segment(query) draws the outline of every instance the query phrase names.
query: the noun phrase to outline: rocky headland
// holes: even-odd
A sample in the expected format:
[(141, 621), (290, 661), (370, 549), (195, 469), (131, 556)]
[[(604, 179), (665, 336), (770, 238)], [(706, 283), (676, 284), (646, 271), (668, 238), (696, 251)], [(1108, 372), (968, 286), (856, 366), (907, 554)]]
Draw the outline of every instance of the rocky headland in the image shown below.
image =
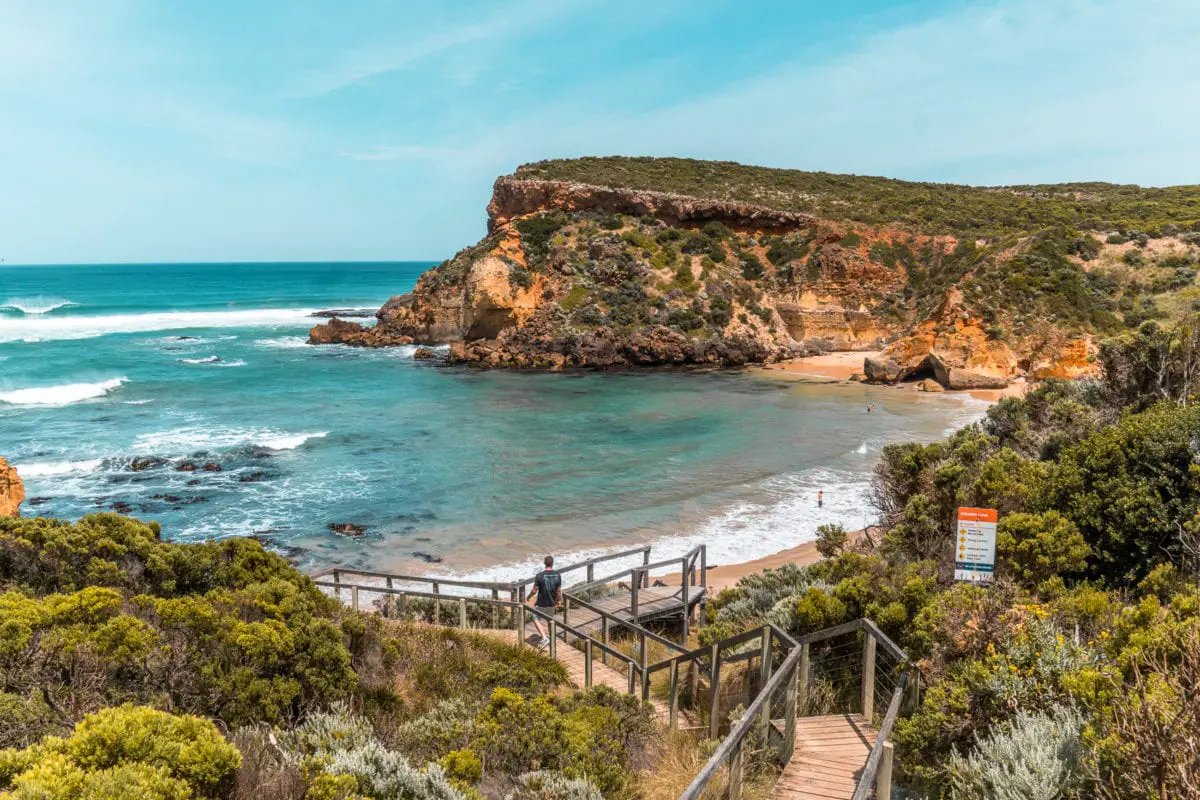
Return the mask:
[[(1123, 292), (1092, 272), (1095, 260), (1125, 244), (1098, 232), (1117, 224), (1092, 218), (1093, 233), (1060, 225), (1042, 228), (1038, 213), (1053, 221), (1068, 192), (1047, 193), (1045, 203), (1026, 187), (975, 189), (665, 159), (584, 159), (528, 165), (496, 181), (488, 211), (488, 236), (421, 276), (412, 293), (394, 297), (377, 312), (374, 326), (337, 318), (312, 329), (310, 343), (362, 346), (449, 345), (446, 361), (480, 366), (553, 369), (675, 365), (737, 366), (768, 363), (832, 351), (883, 351), (863, 362), (863, 375), (870, 382), (933, 381), (948, 389), (1001, 388), (1016, 378), (1075, 377), (1093, 369), (1096, 335), (1138, 320), (1138, 308), (1122, 308)], [(993, 231), (958, 214), (991, 214)], [(1194, 245), (1176, 230), (1157, 233), (1176, 238), (1185, 254)]]

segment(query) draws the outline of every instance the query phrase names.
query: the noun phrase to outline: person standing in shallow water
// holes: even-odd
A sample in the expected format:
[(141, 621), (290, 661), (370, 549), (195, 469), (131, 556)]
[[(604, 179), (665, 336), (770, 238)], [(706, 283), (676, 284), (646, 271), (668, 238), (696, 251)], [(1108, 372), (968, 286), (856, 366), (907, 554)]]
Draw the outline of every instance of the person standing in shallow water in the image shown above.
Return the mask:
[[(552, 617), (561, 601), (561, 587), (562, 583), (561, 574), (553, 569), (554, 557), (547, 555), (544, 560), (544, 570), (538, 573), (533, 580), (533, 590), (530, 598), (536, 609)], [(538, 646), (544, 649), (551, 643), (543, 628), (540, 619), (536, 614), (533, 621), (540, 638)]]
[(819, 490), (817, 494), (817, 504), (819, 508), (823, 507), (823, 490)]

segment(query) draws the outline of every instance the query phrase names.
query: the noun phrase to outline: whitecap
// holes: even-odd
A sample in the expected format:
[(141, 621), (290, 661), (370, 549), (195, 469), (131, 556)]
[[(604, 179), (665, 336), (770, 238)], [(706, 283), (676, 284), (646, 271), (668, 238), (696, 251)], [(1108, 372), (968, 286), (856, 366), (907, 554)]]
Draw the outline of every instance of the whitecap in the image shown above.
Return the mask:
[(124, 401), (124, 404), (133, 405), (142, 405), (149, 404), (155, 401), (152, 399), (141, 399), (139, 400), (132, 400)]
[(327, 431), (303, 433), (292, 433), (271, 428), (213, 429), (195, 426), (141, 434), (135, 437), (134, 450), (138, 452), (151, 452), (160, 454), (187, 453), (200, 450), (228, 448), (244, 445), (251, 445), (273, 450), (290, 450), (298, 448), (311, 438), (321, 438), (327, 435)]
[(311, 439), (323, 438), (328, 435), (328, 431), (318, 432), (276, 437), (259, 440), (254, 443), (267, 449), (276, 450), (280, 451), (297, 449)]
[(23, 340), (28, 341), (90, 338), (112, 334), (209, 328), (246, 327), (269, 327), (291, 325), (307, 326), (312, 322), (307, 318), (312, 309), (264, 309), (229, 311), (156, 312), (150, 313), (83, 316), (0, 317), (0, 342)]
[(861, 455), (865, 455), (868, 451), (867, 443), (864, 440), (860, 445), (855, 452)]
[(212, 363), (221, 361), (220, 357), (216, 355), (210, 355), (210, 356), (198, 358), (183, 358), (177, 360), (183, 363), (193, 365)]
[(24, 478), (46, 477), (63, 475), (81, 472), (90, 472), (101, 466), (103, 459), (90, 459), (90, 460), (39, 462), (14, 465), (19, 475)]
[(0, 308), (18, 311), (26, 315), (40, 315), (47, 314), (60, 308), (79, 305), (72, 301), (56, 297), (39, 296), (30, 297), (13, 297), (6, 300)]
[(126, 378), (120, 377), (96, 383), (78, 383), (22, 389), (4, 392), (0, 392), (0, 402), (15, 405), (46, 405), (61, 406), (102, 397), (127, 382)]
[(255, 344), (263, 347), (285, 349), (303, 348), (308, 346), (307, 337), (301, 336), (285, 336), (276, 338), (255, 340)]
[(244, 366), (248, 363), (243, 360), (238, 359), (233, 361), (222, 361), (219, 363), (215, 364), (215, 366), (222, 367), (239, 367)]

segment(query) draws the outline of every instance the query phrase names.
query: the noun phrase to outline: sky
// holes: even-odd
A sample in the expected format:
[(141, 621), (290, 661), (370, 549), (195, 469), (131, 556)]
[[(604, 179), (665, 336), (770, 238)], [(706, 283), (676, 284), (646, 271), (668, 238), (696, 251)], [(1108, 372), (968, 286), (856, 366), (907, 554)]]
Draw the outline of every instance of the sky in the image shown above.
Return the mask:
[(1102, 180), (1149, 185), (1200, 183), (1200, 6), (1196, 0), (819, 0), (393, 0), (256, 0), (0, 0), (0, 258), (7, 264), (200, 261), (440, 260), (482, 237), (492, 181), (525, 161), (585, 155), (685, 156), (790, 168), (977, 184)]

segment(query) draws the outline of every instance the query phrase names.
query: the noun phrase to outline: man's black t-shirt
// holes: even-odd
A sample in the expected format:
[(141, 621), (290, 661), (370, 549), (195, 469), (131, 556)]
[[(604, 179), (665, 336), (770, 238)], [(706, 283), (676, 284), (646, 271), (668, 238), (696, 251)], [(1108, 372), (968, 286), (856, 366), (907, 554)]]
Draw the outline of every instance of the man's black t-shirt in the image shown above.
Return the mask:
[(534, 579), (534, 585), (536, 589), (535, 605), (539, 607), (551, 607), (556, 605), (561, 582), (561, 575), (553, 569), (547, 569), (537, 574)]

